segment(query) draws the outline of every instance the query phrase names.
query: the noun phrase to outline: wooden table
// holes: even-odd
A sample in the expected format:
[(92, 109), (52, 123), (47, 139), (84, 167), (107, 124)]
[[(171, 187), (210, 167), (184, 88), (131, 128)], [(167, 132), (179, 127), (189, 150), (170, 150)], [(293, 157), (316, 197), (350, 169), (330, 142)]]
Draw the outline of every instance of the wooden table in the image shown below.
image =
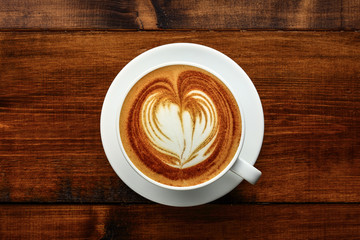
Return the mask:
[[(333, 1), (213, 1), (122, 1), (108, 0), (56, 1), (36, 0), (20, 1), (0, 0), (0, 239), (177, 239), (360, 239), (360, 2), (351, 0)], [(174, 42), (190, 42), (203, 44), (221, 51), (236, 61), (248, 74), (257, 88), (263, 104), (265, 119), (265, 133), (263, 147), (256, 165), (264, 174), (255, 187), (243, 182), (234, 190), (222, 198), (206, 205), (189, 208), (174, 208), (153, 203), (139, 196), (125, 185), (111, 168), (103, 151), (100, 138), (99, 121), (103, 99), (114, 77), (129, 61), (142, 52), (159, 45)]]

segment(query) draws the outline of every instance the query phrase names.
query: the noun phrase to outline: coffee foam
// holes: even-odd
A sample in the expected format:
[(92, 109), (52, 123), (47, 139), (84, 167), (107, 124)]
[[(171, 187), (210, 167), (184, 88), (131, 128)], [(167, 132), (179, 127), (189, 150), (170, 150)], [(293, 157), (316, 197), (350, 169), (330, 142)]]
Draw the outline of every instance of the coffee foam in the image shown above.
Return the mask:
[[(214, 104), (210, 98), (203, 92), (198, 90), (194, 90), (186, 93), (182, 102), (178, 103), (170, 94), (167, 95), (159, 93), (155, 93), (147, 97), (141, 109), (142, 126), (152, 146), (160, 152), (176, 159), (176, 162), (164, 162), (174, 168), (185, 168), (193, 166), (203, 161), (209, 157), (214, 149), (210, 149), (216, 138), (219, 129), (216, 109)], [(183, 102), (188, 102), (188, 106), (185, 106)]]
[(185, 65), (173, 65), (158, 69), (148, 74), (135, 84), (125, 99), (120, 117), (120, 131), (124, 149), (131, 160), (138, 169), (153, 180), (172, 186), (190, 186), (204, 182), (219, 174), (231, 161), (237, 149), (241, 135), (241, 116), (235, 99), (225, 85), (213, 75), (199, 68)]

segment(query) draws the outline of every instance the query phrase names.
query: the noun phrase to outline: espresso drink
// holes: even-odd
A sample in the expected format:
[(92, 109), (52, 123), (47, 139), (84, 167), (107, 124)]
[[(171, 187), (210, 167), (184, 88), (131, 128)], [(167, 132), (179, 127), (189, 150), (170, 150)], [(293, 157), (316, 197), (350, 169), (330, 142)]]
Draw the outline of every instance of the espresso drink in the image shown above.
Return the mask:
[(120, 134), (124, 149), (130, 160), (143, 174), (160, 183), (173, 186), (192, 186), (208, 181), (224, 170), (233, 159), (239, 145), (242, 132), (240, 111), (235, 99), (224, 83), (215, 76), (202, 69), (187, 65), (171, 65), (154, 70), (143, 77), (131, 89), (125, 99), (120, 114)]

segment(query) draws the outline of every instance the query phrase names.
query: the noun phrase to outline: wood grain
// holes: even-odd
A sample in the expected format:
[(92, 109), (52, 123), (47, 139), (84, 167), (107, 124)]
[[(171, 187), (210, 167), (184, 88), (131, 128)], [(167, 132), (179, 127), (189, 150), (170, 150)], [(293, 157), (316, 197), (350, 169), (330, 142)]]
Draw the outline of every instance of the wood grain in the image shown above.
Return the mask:
[(360, 33), (350, 32), (224, 32), (0, 32), (0, 202), (119, 202), (130, 203), (147, 201), (125, 186), (112, 170), (102, 149), (100, 138), (99, 122), (102, 103), (107, 90), (116, 74), (135, 56), (153, 47), (170, 42), (195, 42), (215, 48), (233, 58), (248, 74), (255, 84), (262, 100), (265, 117), (265, 136), (262, 150), (256, 166), (263, 171), (262, 179), (254, 186), (244, 183), (216, 203), (265, 202), (360, 202), (360, 188)]
[(322, 205), (311, 204), (289, 205), (285, 204), (275, 205), (207, 205), (190, 208), (176, 208), (157, 205), (59, 205), (0, 205), (0, 236), (4, 239), (136, 239), (242, 239), (355, 239), (360, 235), (360, 205), (344, 205), (340, 204)]
[(360, 6), (352, 1), (329, 1), (317, 0), (277, 1), (279, 0), (263, 1), (258, 0), (252, 1), (238, 1), (234, 0), (228, 1), (220, 1), (203, 0), (201, 1), (191, 0), (179, 2), (162, 0), (164, 1), (153, 1), (154, 6), (157, 14), (158, 26), (165, 29), (186, 29), (190, 28), (201, 29), (285, 29), (283, 30), (324, 29), (341, 30), (348, 29), (356, 29), (360, 28), (359, 21)]
[(285, 1), (271, 0), (266, 2), (257, 0), (253, 1), (229, 1), (223, 0), (219, 1), (203, 0), (199, 1), (191, 0), (181, 1), (145, 0), (129, 1), (101, 0), (70, 1), (66, 0), (58, 1), (34, 0), (22, 1), (0, 0), (0, 29), (268, 29), (301, 30), (305, 29), (316, 30), (360, 30), (360, 7), (357, 1), (349, 0), (338, 1), (310, 0)]
[(137, 17), (137, 12), (135, 8), (135, 1), (93, 0), (78, 0), (74, 1), (66, 0), (55, 1), (41, 0), (20, 1), (0, 0), (0, 29), (44, 29), (59, 28), (63, 29), (80, 28), (123, 28), (125, 29), (138, 28)]

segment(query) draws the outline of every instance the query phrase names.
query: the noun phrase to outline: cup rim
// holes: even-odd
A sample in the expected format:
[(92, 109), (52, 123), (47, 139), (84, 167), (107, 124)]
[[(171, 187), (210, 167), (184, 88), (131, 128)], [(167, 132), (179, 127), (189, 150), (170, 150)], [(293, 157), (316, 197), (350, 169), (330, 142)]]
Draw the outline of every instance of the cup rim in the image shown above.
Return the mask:
[[(138, 174), (146, 180), (151, 183), (160, 187), (172, 190), (192, 190), (204, 187), (214, 182), (223, 176), (228, 172), (240, 156), (241, 149), (242, 149), (245, 137), (245, 122), (244, 113), (243, 109), (239, 100), (234, 93), (230, 84), (223, 79), (221, 75), (214, 71), (200, 64), (187, 61), (171, 61), (165, 63), (159, 64), (155, 66), (151, 67), (142, 73), (138, 75), (138, 77), (131, 81), (128, 88), (125, 92), (117, 110), (116, 121), (116, 130), (117, 140), (120, 147), (123, 155), (127, 162), (134, 170)], [(120, 129), (120, 115), (123, 104), (128, 94), (135, 84), (142, 78), (147, 74), (157, 69), (168, 66), (172, 66), (173, 65), (186, 65), (200, 68), (212, 74), (222, 81), (229, 90), (235, 99), (240, 113), (242, 126), (241, 127), (241, 136), (239, 144), (237, 149), (232, 159), (228, 165), (218, 174), (212, 178), (206, 181), (199, 184), (188, 186), (173, 186), (161, 183), (149, 177), (138, 169), (128, 156), (122, 143)]]

